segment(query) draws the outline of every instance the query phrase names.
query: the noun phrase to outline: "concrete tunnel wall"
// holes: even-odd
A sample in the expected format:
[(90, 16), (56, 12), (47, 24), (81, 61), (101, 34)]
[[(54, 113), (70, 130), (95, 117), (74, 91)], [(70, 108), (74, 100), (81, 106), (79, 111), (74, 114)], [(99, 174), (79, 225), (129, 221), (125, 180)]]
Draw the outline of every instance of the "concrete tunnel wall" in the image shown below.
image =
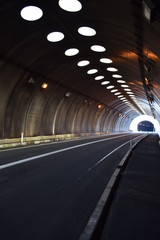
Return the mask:
[(76, 92), (72, 91), (70, 97), (66, 97), (65, 95), (69, 90), (62, 85), (49, 82), (49, 88), (45, 89), (41, 88), (42, 79), (39, 76), (34, 83), (27, 83), (31, 77), (31, 74), (9, 63), (1, 63), (0, 73), (1, 75), (1, 88), (0, 92), (1, 100), (0, 131), (0, 138), (7, 138), (20, 137), (22, 131), (25, 136), (52, 135), (53, 134), (80, 133), (112, 132), (119, 132), (128, 131), (130, 122), (124, 118), (119, 116), (117, 111), (108, 108), (104, 106), (100, 109), (97, 107), (99, 103), (92, 99), (86, 101), (86, 97)]

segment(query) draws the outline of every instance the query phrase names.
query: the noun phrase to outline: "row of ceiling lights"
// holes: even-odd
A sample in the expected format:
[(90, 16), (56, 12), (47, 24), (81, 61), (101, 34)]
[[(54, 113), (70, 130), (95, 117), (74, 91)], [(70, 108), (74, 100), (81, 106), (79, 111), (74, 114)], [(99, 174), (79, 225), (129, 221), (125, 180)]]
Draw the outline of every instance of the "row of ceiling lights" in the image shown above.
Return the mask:
[[(22, 18), (29, 21), (33, 21), (37, 20), (43, 16), (43, 12), (39, 7), (33, 6), (27, 6), (21, 10), (21, 14)], [(67, 11), (74, 12), (78, 11), (82, 9), (82, 7), (81, 3), (77, 0), (68, 0), (70, 1), (63, 0), (59, 0), (59, 5), (62, 9)], [(110, 81), (104, 81), (100, 83), (102, 84), (101, 85), (108, 85), (106, 89), (110, 89), (112, 93), (124, 102), (130, 104), (128, 105), (132, 106), (124, 95), (119, 92), (117, 88), (116, 90), (113, 85), (109, 85)], [(60, 32), (52, 32), (47, 35), (47, 40), (51, 42), (56, 42), (60, 41), (64, 39), (64, 34)], [(88, 27), (80, 27), (78, 30), (79, 34), (83, 35), (84, 36), (92, 36), (96, 35), (96, 31), (92, 28)], [(142, 110), (138, 104), (136, 100), (134, 95), (128, 85), (121, 85), (124, 91), (128, 92), (127, 93), (141, 110)], [(73, 56), (79, 53), (79, 50), (76, 48), (72, 48), (65, 51), (65, 55), (68, 56)], [(103, 52), (107, 50), (102, 46), (98, 45), (93, 45), (92, 47), (91, 45), (91, 50), (97, 52)], [(126, 81), (119, 79), (123, 77), (122, 76), (118, 74), (113, 74), (112, 77), (118, 79), (117, 82), (120, 83), (126, 83)], [(80, 67), (86, 66), (87, 65), (91, 63), (87, 60), (83, 60), (76, 64)], [(108, 64), (114, 62), (110, 59), (106, 58), (102, 58), (101, 57), (100, 62)], [(87, 71), (87, 74), (94, 74), (98, 72), (98, 70), (96, 69), (91, 69)], [(108, 66), (107, 71), (112, 72), (116, 72), (119, 70), (113, 67), (109, 67)], [(104, 76), (97, 76), (96, 75), (95, 80), (100, 80), (104, 79)], [(45, 87), (47, 86), (46, 84)]]

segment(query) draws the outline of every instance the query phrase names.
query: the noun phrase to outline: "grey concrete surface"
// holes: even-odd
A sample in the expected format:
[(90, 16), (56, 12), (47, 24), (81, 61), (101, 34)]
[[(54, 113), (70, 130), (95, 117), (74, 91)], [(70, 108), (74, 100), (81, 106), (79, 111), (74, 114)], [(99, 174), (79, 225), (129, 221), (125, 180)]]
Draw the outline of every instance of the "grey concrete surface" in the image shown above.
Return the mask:
[(121, 180), (109, 213), (101, 240), (143, 240), (141, 239), (149, 240), (151, 239), (156, 240), (160, 240), (160, 229), (159, 225), (160, 221), (160, 147), (158, 143), (159, 139), (158, 135), (152, 134), (140, 143), (133, 153)]

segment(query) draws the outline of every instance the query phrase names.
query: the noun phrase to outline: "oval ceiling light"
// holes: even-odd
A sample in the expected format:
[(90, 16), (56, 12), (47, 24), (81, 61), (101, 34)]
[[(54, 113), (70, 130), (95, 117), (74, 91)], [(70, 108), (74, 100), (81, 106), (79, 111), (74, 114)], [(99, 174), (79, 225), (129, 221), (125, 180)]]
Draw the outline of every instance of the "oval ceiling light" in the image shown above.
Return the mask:
[(124, 95), (119, 95), (118, 98), (124, 97)]
[(65, 51), (65, 53), (66, 56), (73, 56), (78, 54), (79, 52), (79, 50), (75, 48), (72, 48)]
[(72, 12), (76, 12), (81, 10), (82, 8), (82, 4), (77, 0), (59, 0), (59, 1), (58, 3), (61, 8), (66, 11)]
[(119, 99), (121, 100), (125, 100), (127, 98), (123, 97), (121, 98)]
[(86, 66), (91, 63), (87, 60), (83, 60), (77, 63), (79, 64), (76, 64), (80, 67)]
[(94, 80), (99, 80), (104, 79), (104, 76), (98, 76), (94, 78), (96, 79)]
[(118, 83), (126, 83), (126, 81), (122, 80), (117, 80)]
[(28, 7), (24, 7), (21, 11), (20, 13), (22, 18), (28, 21), (35, 21), (41, 18), (43, 14), (42, 10), (38, 7), (34, 6), (26, 6)]
[(100, 62), (105, 63), (107, 63), (108, 64), (113, 62), (111, 59), (107, 58), (102, 58), (101, 57)]
[(105, 89), (111, 89), (115, 87), (112, 85), (109, 86)]
[(110, 91), (113, 92), (113, 93), (118, 91), (118, 89), (114, 89)]
[(117, 74), (112, 75), (113, 78), (122, 78), (122, 76)]
[(87, 71), (87, 74), (94, 74), (98, 72), (98, 70), (96, 69), (91, 69)]
[(92, 36), (96, 35), (96, 31), (92, 28), (88, 27), (80, 27), (78, 30), (79, 34), (83, 35), (84, 36)]
[(102, 85), (106, 85), (110, 83), (109, 81), (104, 81), (100, 84)]
[(97, 52), (103, 52), (107, 50), (102, 46), (98, 45), (93, 45), (92, 47), (91, 45), (91, 50)]
[(127, 85), (121, 85), (121, 87), (125, 88), (126, 87), (130, 87)]
[(127, 89), (129, 88), (125, 89), (124, 90), (124, 91), (128, 91), (129, 92), (130, 91), (131, 93), (131, 89)]
[(118, 92), (113, 95), (120, 95), (121, 93), (122, 92)]
[(109, 67), (108, 66), (107, 71), (113, 72), (117, 72), (119, 70), (113, 67)]
[(57, 42), (61, 41), (64, 37), (64, 34), (60, 32), (51, 32), (51, 33), (47, 35), (47, 40), (51, 42)]

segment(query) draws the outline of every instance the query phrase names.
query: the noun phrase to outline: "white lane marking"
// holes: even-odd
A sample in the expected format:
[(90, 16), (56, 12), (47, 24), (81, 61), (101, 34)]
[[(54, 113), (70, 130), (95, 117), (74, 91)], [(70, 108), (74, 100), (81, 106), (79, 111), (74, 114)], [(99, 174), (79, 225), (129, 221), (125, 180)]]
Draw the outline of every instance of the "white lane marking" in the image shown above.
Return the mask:
[(3, 169), (7, 168), (20, 164), (31, 161), (41, 158), (52, 155), (66, 151), (77, 148), (89, 145), (100, 142), (107, 141), (112, 139), (119, 138), (126, 136), (128, 136), (128, 134), (126, 135), (115, 137), (104, 139), (98, 140), (91, 142), (78, 145), (62, 149), (47, 153), (38, 155), (36, 156), (31, 157), (20, 160), (14, 162), (1, 165), (0, 166), (0, 170)]
[(87, 172), (84, 172), (79, 178), (78, 176), (78, 181), (80, 179), (90, 171), (102, 162), (108, 157), (122, 147), (130, 142), (131, 141), (127, 141), (127, 142), (123, 144), (116, 148), (106, 155), (92, 166), (85, 171)]
[[(115, 152), (122, 147), (127, 144), (130, 143), (130, 140), (125, 143), (116, 148), (106, 155), (92, 166), (85, 171), (79, 178), (78, 176), (78, 180), (79, 180), (90, 171), (95, 167), (105, 160), (105, 159)], [(142, 135), (138, 136), (132, 139), (133, 140), (134, 140), (141, 137), (141, 136)]]

